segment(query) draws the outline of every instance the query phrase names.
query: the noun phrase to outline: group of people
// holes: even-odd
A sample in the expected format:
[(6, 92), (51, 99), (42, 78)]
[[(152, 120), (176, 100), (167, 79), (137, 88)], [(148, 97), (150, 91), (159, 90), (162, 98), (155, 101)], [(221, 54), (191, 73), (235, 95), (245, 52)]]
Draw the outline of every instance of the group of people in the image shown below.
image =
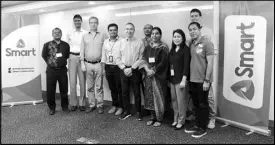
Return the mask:
[[(44, 44), (42, 56), (47, 64), (46, 74), (47, 88), (47, 103), (50, 110), (49, 115), (55, 114), (56, 103), (55, 102), (56, 83), (58, 80), (60, 91), (62, 111), (68, 112), (77, 110), (89, 112), (97, 109), (99, 114), (104, 113), (103, 104), (103, 77), (105, 74), (111, 91), (112, 105), (108, 113), (113, 113), (119, 116), (119, 120), (124, 120), (131, 116), (130, 89), (132, 87), (137, 120), (142, 120), (141, 107), (141, 93), (144, 93), (144, 108), (150, 111), (150, 120), (146, 123), (155, 127), (161, 126), (165, 110), (167, 96), (171, 96), (171, 102), (174, 114), (174, 118), (171, 126), (178, 130), (184, 128), (185, 121), (192, 115), (196, 123), (190, 128), (185, 128), (185, 133), (192, 133), (192, 137), (199, 138), (206, 134), (206, 128), (215, 128), (215, 115), (213, 97), (213, 90), (211, 84), (213, 80), (214, 47), (211, 41), (211, 36), (202, 34), (204, 33), (201, 21), (201, 12), (197, 9), (191, 9), (190, 14), (191, 22), (188, 26), (190, 40), (186, 40), (186, 36), (182, 29), (174, 29), (171, 49), (161, 40), (162, 34), (161, 28), (146, 24), (144, 27), (145, 38), (139, 39), (134, 36), (135, 30), (134, 24), (130, 22), (125, 25), (125, 38), (118, 36), (118, 25), (114, 23), (108, 25), (109, 38), (105, 39), (104, 35), (98, 29), (99, 21), (97, 17), (90, 17), (89, 21), (90, 31), (86, 31), (81, 28), (82, 21), (82, 17), (78, 14), (73, 17), (75, 27), (72, 31), (68, 32), (66, 42), (61, 40), (62, 34), (61, 29), (57, 28), (52, 30), (53, 40)], [(80, 90), (80, 97), (76, 94), (77, 76), (79, 80)], [(70, 83), (70, 96), (68, 99), (68, 79)], [(89, 104), (86, 105), (86, 96)], [(66, 68), (67, 62), (68, 58), (68, 69)], [(67, 70), (69, 74), (69, 80), (67, 74)]]

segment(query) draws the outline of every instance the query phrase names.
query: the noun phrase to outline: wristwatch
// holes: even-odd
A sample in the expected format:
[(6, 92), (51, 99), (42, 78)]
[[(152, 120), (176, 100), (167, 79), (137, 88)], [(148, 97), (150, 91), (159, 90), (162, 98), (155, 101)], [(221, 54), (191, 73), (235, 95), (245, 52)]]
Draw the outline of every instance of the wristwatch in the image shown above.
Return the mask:
[(210, 83), (210, 80), (206, 79), (203, 80), (207, 83)]

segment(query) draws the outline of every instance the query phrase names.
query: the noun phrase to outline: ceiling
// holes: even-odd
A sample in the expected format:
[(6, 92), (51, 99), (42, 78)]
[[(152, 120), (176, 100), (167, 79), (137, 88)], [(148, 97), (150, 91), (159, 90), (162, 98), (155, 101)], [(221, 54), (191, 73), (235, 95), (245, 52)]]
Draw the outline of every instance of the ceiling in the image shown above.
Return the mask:
[[(118, 1), (1, 1), (1, 13), (14, 13), (30, 15), (31, 14), (37, 14), (53, 12), (70, 10), (75, 9), (85, 8), (96, 7), (98, 6), (112, 4), (126, 3), (128, 2)], [(89, 2), (93, 2), (95, 4), (90, 5)]]
[[(76, 12), (76, 13), (80, 13), (80, 11), (83, 13), (87, 13), (91, 10), (96, 10), (94, 11), (102, 10), (104, 11), (103, 7), (108, 6), (115, 7), (116, 9), (120, 8), (125, 8), (144, 7), (144, 6), (151, 7), (157, 5), (162, 6), (167, 5), (164, 7), (174, 7), (175, 4), (183, 4), (183, 2), (186, 7), (190, 4), (195, 4), (198, 2), (192, 2), (190, 3), (186, 1), (1, 1), (1, 13), (3, 14), (10, 13), (14, 14), (31, 15), (38, 15), (44, 13), (49, 13), (63, 11), (72, 10)], [(199, 2), (200, 5), (205, 2)], [(92, 2), (94, 4), (88, 4)]]
[(7, 7), (14, 6), (22, 4), (25, 4), (30, 3), (35, 1), (1, 1), (1, 8), (6, 8)]

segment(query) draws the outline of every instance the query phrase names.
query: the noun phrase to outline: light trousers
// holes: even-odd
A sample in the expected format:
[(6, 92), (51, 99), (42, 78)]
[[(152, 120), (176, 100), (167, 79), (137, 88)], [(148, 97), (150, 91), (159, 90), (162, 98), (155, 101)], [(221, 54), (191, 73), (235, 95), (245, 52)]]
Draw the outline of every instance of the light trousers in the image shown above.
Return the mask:
[[(74, 55), (70, 54), (70, 57), (68, 61), (69, 61), (68, 66), (69, 77), (70, 87), (70, 96), (69, 101), (70, 99), (70, 105), (73, 106), (77, 106), (77, 102), (79, 106), (85, 106), (85, 71), (84, 73), (81, 69), (81, 64), (80, 60), (79, 55)], [(79, 79), (80, 91), (80, 96), (77, 96), (77, 78)]]
[(87, 92), (86, 90), (87, 94), (86, 94), (88, 98), (89, 107), (103, 107), (103, 71), (103, 67), (101, 63), (98, 63), (94, 64), (85, 62), (86, 70), (86, 82), (87, 88), (86, 86)]
[(190, 97), (188, 93), (189, 89), (189, 86), (187, 85), (186, 84), (185, 88), (180, 88), (180, 84), (171, 84), (170, 91), (171, 89), (171, 98), (172, 106), (174, 113), (174, 122), (177, 122), (179, 124), (185, 124), (186, 114), (188, 103), (189, 97)]

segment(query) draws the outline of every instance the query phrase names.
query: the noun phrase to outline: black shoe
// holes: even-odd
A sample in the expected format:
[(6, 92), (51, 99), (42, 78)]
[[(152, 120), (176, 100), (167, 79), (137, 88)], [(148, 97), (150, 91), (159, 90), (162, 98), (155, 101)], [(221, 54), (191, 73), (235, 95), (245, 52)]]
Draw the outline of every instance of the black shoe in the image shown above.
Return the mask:
[(95, 105), (94, 107), (88, 107), (88, 109), (86, 109), (86, 113), (87, 113), (91, 112), (96, 109)]
[(67, 108), (62, 108), (62, 111), (70, 113), (69, 112), (71, 111)]
[(98, 109), (98, 113), (101, 114), (104, 112), (103, 107), (99, 107)]
[(142, 120), (142, 116), (140, 112), (137, 112), (136, 116), (137, 114), (137, 120), (140, 121)]
[(131, 116), (131, 114), (129, 113), (125, 113), (124, 111), (124, 113), (120, 115), (119, 119), (122, 120), (124, 120)]
[(192, 137), (197, 138), (199, 138), (207, 134), (206, 129), (198, 128), (197, 131), (192, 134)]
[(85, 106), (79, 106), (79, 110), (81, 111), (85, 111)]
[(72, 106), (71, 109), (71, 111), (76, 111), (77, 110), (77, 106)]
[(55, 109), (50, 109), (49, 113), (50, 115), (54, 115), (55, 113)]
[(195, 125), (190, 128), (186, 128), (185, 131), (187, 133), (192, 133), (196, 132), (199, 128)]

